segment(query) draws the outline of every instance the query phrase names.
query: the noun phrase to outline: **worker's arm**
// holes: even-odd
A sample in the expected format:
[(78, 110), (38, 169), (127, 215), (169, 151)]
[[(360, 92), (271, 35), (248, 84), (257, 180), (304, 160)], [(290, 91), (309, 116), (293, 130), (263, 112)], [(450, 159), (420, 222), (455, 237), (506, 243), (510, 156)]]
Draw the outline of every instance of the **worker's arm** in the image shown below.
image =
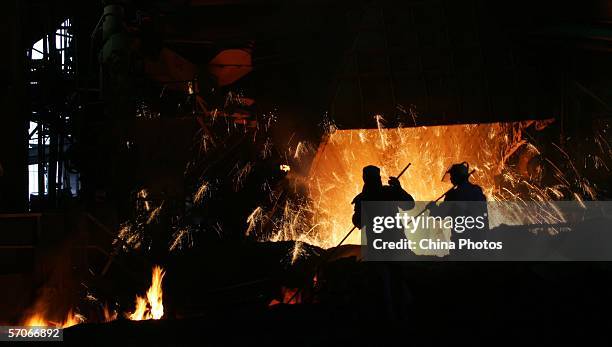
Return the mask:
[(437, 204), (436, 202), (432, 201), (427, 204), (426, 207), (430, 212), (430, 216), (440, 216), (444, 217), (449, 215), (451, 211), (449, 209), (452, 203), (448, 204), (447, 201), (457, 201), (455, 196), (456, 190), (450, 190), (444, 197), (443, 202)]
[(401, 209), (405, 211), (413, 209), (415, 205), (414, 198), (401, 187), (399, 180), (395, 177), (390, 177), (388, 182), (396, 197), (396, 200), (401, 202), (399, 206)]

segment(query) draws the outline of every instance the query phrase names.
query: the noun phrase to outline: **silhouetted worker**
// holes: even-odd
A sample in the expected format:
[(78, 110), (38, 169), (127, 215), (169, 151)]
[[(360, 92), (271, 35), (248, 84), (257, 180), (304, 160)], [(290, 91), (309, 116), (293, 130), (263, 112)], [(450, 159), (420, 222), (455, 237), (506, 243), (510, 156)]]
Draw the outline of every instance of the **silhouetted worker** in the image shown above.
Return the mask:
[(363, 179), (364, 183), (362, 192), (355, 197), (352, 202), (354, 205), (354, 213), (352, 219), (353, 225), (358, 228), (362, 229), (362, 214), (361, 203), (364, 201), (389, 201), (398, 202), (393, 211), (388, 211), (390, 216), (394, 216), (398, 212), (397, 207), (405, 211), (414, 208), (415, 203), (413, 197), (404, 190), (396, 177), (390, 177), (387, 186), (383, 185), (380, 174), (380, 169), (372, 164), (363, 168)]
[[(362, 229), (362, 202), (371, 201), (385, 202), (376, 206), (368, 206), (364, 220), (366, 222), (364, 235), (367, 242), (382, 237), (386, 241), (393, 241), (405, 238), (404, 229), (397, 229), (385, 230), (383, 234), (374, 235), (371, 225), (367, 225), (372, 222), (370, 214), (374, 214), (378, 216), (394, 216), (399, 212), (398, 207), (404, 210), (411, 210), (415, 205), (413, 197), (402, 188), (399, 181), (396, 177), (390, 177), (387, 186), (383, 185), (378, 167), (369, 165), (363, 168), (363, 179), (364, 183), (362, 192), (353, 199), (354, 209), (352, 220), (355, 227)], [(407, 286), (403, 268), (400, 262), (376, 262), (369, 263), (369, 268), (372, 272), (371, 274), (379, 279), (381, 297), (369, 297), (364, 303), (374, 301), (370, 314), (382, 314), (388, 318), (400, 318), (408, 312), (407, 308), (411, 300), (411, 296)], [(383, 255), (389, 260), (399, 255), (395, 252), (405, 253), (405, 250), (395, 251), (387, 250)]]
[(450, 175), (451, 182), (455, 188), (446, 194), (444, 201), (486, 201), (486, 198), (480, 186), (474, 184), (469, 181), (469, 167), (466, 162), (455, 164), (446, 172)]
[[(457, 227), (452, 230), (451, 239), (457, 246), (459, 238), (468, 238), (474, 241), (482, 239), (485, 236), (481, 233), (488, 230), (488, 220), (486, 198), (481, 187), (469, 181), (469, 165), (465, 162), (457, 164), (453, 164), (446, 174), (450, 174), (450, 180), (454, 187), (445, 195), (444, 202), (437, 206), (434, 202), (430, 202), (427, 207), (430, 211), (430, 215), (437, 216), (464, 217), (471, 217), (475, 218), (479, 216), (484, 216), (484, 227), (458, 231)], [(456, 250), (454, 253), (461, 253)]]

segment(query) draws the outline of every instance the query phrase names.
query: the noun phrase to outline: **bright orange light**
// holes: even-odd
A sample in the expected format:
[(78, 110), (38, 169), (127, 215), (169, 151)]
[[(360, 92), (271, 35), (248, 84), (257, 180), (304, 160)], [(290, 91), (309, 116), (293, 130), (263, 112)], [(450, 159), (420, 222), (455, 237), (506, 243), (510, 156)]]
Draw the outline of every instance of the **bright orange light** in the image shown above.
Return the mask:
[(42, 314), (38, 313), (36, 313), (31, 316), (27, 318), (26, 319), (23, 324), (25, 326), (48, 326), (48, 322), (47, 321)]
[(159, 319), (164, 315), (162, 283), (165, 272), (160, 266), (155, 266), (153, 269), (151, 287), (147, 290), (146, 297), (136, 296), (134, 312), (126, 314), (127, 318), (131, 320), (140, 320)]
[[(499, 167), (507, 140), (507, 127), (499, 123), (490, 124), (437, 126), (412, 128), (341, 130), (331, 133), (315, 157), (310, 174), (310, 193), (316, 207), (315, 218), (318, 222), (318, 238), (328, 241), (328, 245), (336, 244), (352, 226), (351, 219), (353, 208), (351, 201), (362, 190), (362, 167), (369, 165), (379, 166), (385, 184), (387, 177), (396, 175), (409, 163), (413, 163), (400, 179), (403, 188), (419, 201), (433, 200), (450, 188), (450, 183), (442, 181), (442, 177), (452, 163), (467, 161), (476, 172), (471, 180), (483, 187), (488, 197), (494, 190), (494, 177), (499, 171)], [(353, 233), (346, 243), (360, 244), (360, 233)]]
[(47, 319), (44, 313), (35, 313), (26, 319), (23, 324), (25, 326), (40, 327), (44, 327), (48, 326), (65, 328), (73, 326), (81, 323), (85, 320), (81, 315), (75, 314), (71, 309), (66, 316), (63, 321), (59, 322), (55, 322)]
[[(289, 201), (285, 204), (282, 215), (276, 220), (274, 234), (265, 239), (272, 241), (296, 240), (326, 248), (335, 246), (352, 227), (351, 218), (353, 211), (352, 200), (362, 189), (362, 167), (369, 165), (380, 166), (385, 185), (388, 177), (397, 175), (408, 163), (413, 163), (400, 179), (403, 188), (418, 201), (429, 201), (435, 199), (451, 187), (450, 182), (442, 182), (443, 175), (453, 163), (467, 161), (475, 171), (470, 180), (480, 185), (489, 199), (515, 199), (517, 195), (511, 190), (500, 192), (495, 180), (501, 177), (517, 185), (525, 183), (531, 186), (536, 199), (544, 199), (546, 195), (515, 170), (509, 170), (505, 163), (516, 151), (528, 142), (522, 138), (522, 130), (533, 125), (543, 128), (552, 121), (528, 121), (507, 123), (473, 124), (402, 128), (383, 128), (381, 118), (377, 117), (378, 129), (332, 130), (321, 143), (313, 161), (306, 183), (309, 194), (308, 202)], [(361, 244), (360, 233), (355, 231), (345, 243), (349, 244)]]
[(281, 164), (280, 166), (280, 170), (285, 172), (289, 172), (291, 169), (289, 165)]

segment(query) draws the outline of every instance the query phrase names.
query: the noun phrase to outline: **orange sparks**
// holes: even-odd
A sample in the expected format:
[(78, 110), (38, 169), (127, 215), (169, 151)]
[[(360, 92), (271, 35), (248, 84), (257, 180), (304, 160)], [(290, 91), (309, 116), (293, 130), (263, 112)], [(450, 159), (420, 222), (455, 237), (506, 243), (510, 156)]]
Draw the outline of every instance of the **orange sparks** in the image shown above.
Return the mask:
[[(336, 130), (330, 131), (319, 146), (306, 181), (307, 199), (286, 201), (283, 213), (272, 221), (273, 232), (262, 239), (269, 241), (300, 241), (326, 248), (334, 247), (352, 227), (351, 218), (353, 212), (351, 201), (362, 189), (361, 169), (367, 165), (380, 166), (383, 179), (395, 175), (409, 162), (413, 164), (400, 179), (403, 187), (418, 201), (432, 201), (451, 187), (451, 183), (443, 180), (443, 175), (453, 163), (467, 161), (475, 171), (471, 180), (482, 187), (488, 199), (492, 201), (553, 201), (559, 188), (555, 186), (539, 186), (538, 181), (538, 166), (531, 167), (540, 151), (523, 137), (524, 130), (531, 126), (540, 131), (551, 121), (530, 121), (502, 123), (449, 125), (445, 126), (384, 128), (384, 119), (378, 114), (375, 118), (377, 127), (372, 129)], [(522, 222), (523, 216), (505, 215), (495, 223)], [(346, 243), (351, 244), (361, 244), (360, 233), (353, 233)], [(507, 164), (513, 158), (517, 161), (517, 165)], [(561, 178), (559, 182), (566, 186), (570, 185)], [(255, 229), (255, 225), (250, 225), (250, 233)], [(297, 255), (294, 249), (292, 259)]]
[[(313, 203), (314, 221), (318, 226), (312, 235), (316, 237), (308, 242), (328, 248), (336, 245), (351, 227), (351, 217), (353, 212), (351, 201), (361, 190), (363, 184), (361, 174), (362, 168), (367, 165), (378, 165), (383, 176), (393, 176), (400, 172), (409, 161), (412, 165), (401, 178), (402, 185), (416, 200), (423, 201), (432, 200), (450, 188), (450, 183), (442, 181), (442, 176), (453, 163), (468, 161), (477, 171), (473, 178), (474, 182), (482, 186), (489, 198), (493, 195), (495, 186), (494, 177), (499, 174), (498, 165), (508, 144), (503, 139), (509, 128), (503, 123), (485, 124), (477, 124), (387, 129), (383, 127), (383, 118), (376, 115), (377, 129), (338, 130), (328, 136), (327, 141), (319, 146), (324, 150), (317, 152), (310, 172), (309, 193)], [(354, 233), (346, 243), (361, 244), (360, 233)]]

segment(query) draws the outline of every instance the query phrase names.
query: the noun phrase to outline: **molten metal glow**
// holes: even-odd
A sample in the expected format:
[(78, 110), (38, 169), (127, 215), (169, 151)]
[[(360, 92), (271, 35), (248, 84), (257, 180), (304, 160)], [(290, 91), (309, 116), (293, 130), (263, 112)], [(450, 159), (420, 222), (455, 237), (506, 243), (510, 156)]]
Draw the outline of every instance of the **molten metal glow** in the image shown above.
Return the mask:
[[(453, 163), (467, 161), (476, 171), (472, 178), (473, 182), (482, 186), (487, 196), (491, 197), (495, 187), (494, 178), (500, 171), (500, 164), (508, 140), (507, 128), (502, 124), (463, 125), (388, 129), (339, 130), (330, 135), (315, 157), (310, 174), (310, 193), (315, 205), (315, 218), (318, 222), (317, 235), (329, 246), (338, 242), (351, 227), (352, 206), (351, 201), (361, 191), (363, 182), (361, 175), (362, 168), (367, 165), (379, 165), (384, 181), (387, 177), (397, 175), (408, 162), (413, 164), (400, 179), (402, 185), (416, 200), (423, 201), (433, 200), (450, 188), (452, 184), (442, 181), (443, 175)], [(346, 241), (356, 244), (360, 243), (359, 233), (355, 233)]]
[[(488, 199), (492, 201), (538, 201), (543, 202), (560, 199), (562, 190), (572, 189), (560, 169), (554, 173), (558, 184), (541, 186), (537, 177), (539, 167), (530, 167), (532, 157), (539, 155), (539, 151), (523, 137), (525, 129), (532, 127), (539, 132), (553, 121), (527, 121), (508, 123), (474, 124), (422, 127), (383, 128), (383, 118), (377, 115), (378, 129), (337, 130), (333, 127), (319, 147), (305, 183), (309, 196), (302, 201), (289, 200), (285, 202), (282, 215), (274, 217), (272, 234), (262, 238), (271, 241), (296, 240), (326, 248), (335, 246), (352, 227), (351, 218), (353, 211), (352, 200), (362, 189), (362, 168), (367, 165), (379, 165), (385, 184), (388, 177), (397, 175), (409, 162), (413, 164), (400, 179), (403, 187), (418, 201), (429, 201), (437, 198), (451, 187), (451, 183), (441, 178), (452, 164), (467, 161), (475, 172), (471, 177), (472, 181), (482, 187)], [(516, 214), (502, 217), (501, 222), (517, 222), (522, 224), (531, 219)], [(360, 233), (355, 231), (345, 243), (360, 244)], [(592, 190), (586, 179), (579, 195), (588, 195)], [(508, 165), (509, 158), (519, 156), (518, 165)], [(292, 260), (300, 252), (298, 244), (292, 252)], [(551, 216), (551, 220), (538, 222), (559, 222), (559, 216)], [(251, 232), (256, 226), (250, 225)]]
[(127, 318), (131, 320), (138, 320), (159, 319), (164, 315), (162, 283), (165, 272), (161, 267), (155, 266), (153, 270), (151, 287), (147, 290), (146, 297), (136, 296), (136, 304), (134, 312), (127, 314)]

